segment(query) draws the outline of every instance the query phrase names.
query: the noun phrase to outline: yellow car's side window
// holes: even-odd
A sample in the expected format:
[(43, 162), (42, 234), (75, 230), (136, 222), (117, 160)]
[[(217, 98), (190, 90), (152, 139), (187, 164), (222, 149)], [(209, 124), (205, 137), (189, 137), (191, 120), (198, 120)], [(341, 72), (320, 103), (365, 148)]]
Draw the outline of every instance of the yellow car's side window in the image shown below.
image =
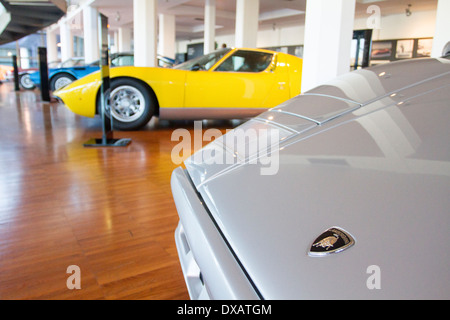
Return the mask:
[(215, 71), (234, 72), (261, 72), (267, 69), (270, 64), (272, 60), (273, 55), (269, 53), (259, 52), (240, 50), (235, 53), (231, 56), (226, 59), (221, 65), (217, 67)]

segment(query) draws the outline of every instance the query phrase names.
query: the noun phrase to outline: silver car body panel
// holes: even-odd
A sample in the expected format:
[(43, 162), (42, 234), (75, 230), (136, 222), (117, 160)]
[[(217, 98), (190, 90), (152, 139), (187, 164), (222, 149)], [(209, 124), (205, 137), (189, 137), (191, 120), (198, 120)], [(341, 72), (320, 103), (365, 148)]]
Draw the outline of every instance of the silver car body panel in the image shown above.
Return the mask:
[[(277, 151), (280, 167), (275, 175), (261, 175), (263, 163), (249, 161), (259, 157), (258, 153), (240, 155), (224, 136), (216, 140), (185, 161), (187, 171), (212, 219), (247, 276), (260, 296), (266, 299), (410, 299), (450, 299), (450, 243), (449, 239), (450, 223), (450, 61), (446, 59), (422, 59), (383, 65), (350, 73), (296, 97), (243, 124), (243, 128), (279, 130), (278, 141), (271, 146), (270, 152)], [(343, 228), (353, 235), (357, 244), (341, 253), (318, 258), (308, 256), (312, 241), (332, 225)], [(375, 264), (381, 272), (381, 289), (370, 289), (367, 284), (371, 268)], [(219, 164), (209, 161), (212, 152), (236, 158), (234, 163)], [(257, 139), (249, 139), (247, 144), (257, 143)]]
[[(215, 226), (213, 221), (197, 195), (188, 175), (179, 167), (172, 175), (171, 184), (176, 206), (180, 217), (180, 222), (177, 228), (175, 237), (177, 246), (178, 254), (181, 259), (182, 268), (191, 298), (198, 299), (255, 299), (259, 298), (241, 267), (237, 264), (234, 255), (229, 249), (226, 242)], [(214, 280), (206, 282), (203, 278)]]

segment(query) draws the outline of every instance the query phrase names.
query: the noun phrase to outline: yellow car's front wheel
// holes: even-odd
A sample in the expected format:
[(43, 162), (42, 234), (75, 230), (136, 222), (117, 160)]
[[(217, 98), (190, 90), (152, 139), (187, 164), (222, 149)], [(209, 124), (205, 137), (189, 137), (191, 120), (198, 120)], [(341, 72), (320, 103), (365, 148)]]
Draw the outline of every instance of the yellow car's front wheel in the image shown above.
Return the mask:
[(111, 89), (109, 103), (107, 103), (108, 114), (112, 115), (114, 129), (123, 130), (136, 130), (144, 126), (149, 122), (155, 111), (156, 105), (156, 98), (153, 93), (148, 87), (136, 80), (127, 78), (120, 79), (113, 79), (111, 83)]

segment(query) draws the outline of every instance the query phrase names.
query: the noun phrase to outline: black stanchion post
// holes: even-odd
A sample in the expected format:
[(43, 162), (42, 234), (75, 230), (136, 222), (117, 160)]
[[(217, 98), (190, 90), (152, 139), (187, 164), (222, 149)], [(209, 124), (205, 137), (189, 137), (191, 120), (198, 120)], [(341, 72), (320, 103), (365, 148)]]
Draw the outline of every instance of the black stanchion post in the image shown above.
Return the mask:
[(369, 30), (365, 30), (364, 37), (365, 43), (364, 41), (364, 46), (362, 68), (366, 68), (370, 66), (370, 62), (372, 49), (372, 38), (373, 30), (371, 29), (367, 29)]
[(123, 139), (113, 139), (113, 119), (108, 103), (110, 96), (110, 77), (109, 56), (108, 33), (108, 18), (102, 14), (99, 14), (99, 34), (100, 44), (99, 42), (101, 56), (100, 63), (101, 76), (102, 80), (101, 91), (101, 100), (100, 98), (101, 106), (102, 128), (102, 138), (100, 139), (93, 138), (83, 144), (86, 147), (123, 147), (128, 145), (132, 140), (127, 138)]
[(12, 58), (13, 60), (13, 66), (14, 70), (13, 71), (14, 79), (14, 83), (15, 91), (19, 91), (20, 90), (19, 83), (19, 73), (18, 69), (17, 56), (15, 55), (14, 54)]
[(47, 49), (44, 47), (38, 47), (39, 64), (40, 80), (40, 85), (42, 101), (45, 101), (50, 102), (51, 100), (50, 96), (49, 81), (48, 72), (47, 53)]

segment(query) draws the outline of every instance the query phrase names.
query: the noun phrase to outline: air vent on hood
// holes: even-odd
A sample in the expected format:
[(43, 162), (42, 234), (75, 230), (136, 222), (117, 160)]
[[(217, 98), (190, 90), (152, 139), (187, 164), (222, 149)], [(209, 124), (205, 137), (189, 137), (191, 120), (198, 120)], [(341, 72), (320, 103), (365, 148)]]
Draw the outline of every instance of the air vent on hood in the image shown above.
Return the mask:
[(294, 116), (317, 123), (319, 125), (331, 120), (342, 115), (360, 108), (361, 105), (353, 101), (335, 98), (330, 96), (313, 94), (302, 94), (271, 110), (274, 112), (280, 112)]

